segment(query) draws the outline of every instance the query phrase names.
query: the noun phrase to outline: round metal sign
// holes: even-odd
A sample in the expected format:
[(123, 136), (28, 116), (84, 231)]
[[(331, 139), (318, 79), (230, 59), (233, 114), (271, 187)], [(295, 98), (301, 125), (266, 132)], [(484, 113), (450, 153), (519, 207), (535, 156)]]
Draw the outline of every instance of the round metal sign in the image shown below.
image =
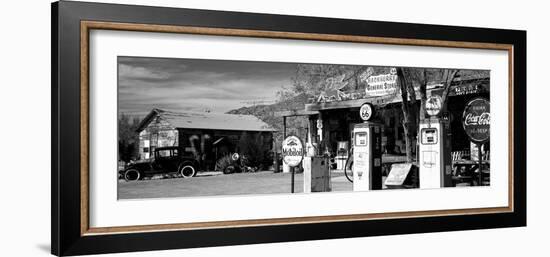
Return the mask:
[(233, 161), (237, 161), (239, 158), (240, 157), (238, 153), (233, 153), (231, 157), (231, 158)]
[(303, 158), (304, 153), (304, 149), (303, 145), (301, 141), (298, 137), (294, 136), (290, 136), (286, 138), (285, 138), (283, 142), (282, 143), (282, 154), (284, 163), (285, 163), (291, 167), (295, 167), (299, 165), (301, 162)]
[(365, 103), (360, 107), (360, 111), (359, 111), (361, 119), (362, 119), (365, 121), (367, 121), (371, 119), (373, 114), (373, 106), (369, 103)]
[(322, 129), (323, 128), (323, 124), (322, 120), (317, 120), (317, 124), (316, 125), (318, 129)]
[(470, 140), (478, 143), (482, 143), (489, 140), (490, 134), (490, 104), (488, 100), (481, 98), (476, 98), (468, 103), (465, 108), (462, 119), (464, 129)]
[(435, 116), (439, 114), (442, 108), (442, 98), (438, 95), (432, 95), (426, 100), (425, 107), (427, 114), (431, 116)]

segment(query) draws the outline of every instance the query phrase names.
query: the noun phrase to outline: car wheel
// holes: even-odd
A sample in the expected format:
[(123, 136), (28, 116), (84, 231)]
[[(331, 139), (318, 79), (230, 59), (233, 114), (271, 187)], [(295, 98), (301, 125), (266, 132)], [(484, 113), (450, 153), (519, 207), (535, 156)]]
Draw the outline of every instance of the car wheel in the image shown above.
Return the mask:
[(196, 175), (196, 171), (194, 167), (190, 165), (182, 165), (179, 171), (182, 177), (187, 178), (188, 178), (192, 177)]
[(127, 181), (136, 181), (140, 179), (141, 178), (141, 174), (138, 170), (134, 169), (129, 169), (124, 172), (124, 179)]

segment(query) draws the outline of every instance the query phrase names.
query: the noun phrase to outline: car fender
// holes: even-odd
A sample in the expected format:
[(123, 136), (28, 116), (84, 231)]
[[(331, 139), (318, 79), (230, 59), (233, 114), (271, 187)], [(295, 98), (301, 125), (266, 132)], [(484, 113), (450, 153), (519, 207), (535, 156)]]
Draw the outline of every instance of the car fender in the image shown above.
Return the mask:
[(180, 162), (178, 166), (178, 171), (182, 166), (186, 165), (190, 165), (193, 166), (193, 167), (196, 171), (198, 167), (199, 167), (197, 162), (194, 160), (184, 160)]

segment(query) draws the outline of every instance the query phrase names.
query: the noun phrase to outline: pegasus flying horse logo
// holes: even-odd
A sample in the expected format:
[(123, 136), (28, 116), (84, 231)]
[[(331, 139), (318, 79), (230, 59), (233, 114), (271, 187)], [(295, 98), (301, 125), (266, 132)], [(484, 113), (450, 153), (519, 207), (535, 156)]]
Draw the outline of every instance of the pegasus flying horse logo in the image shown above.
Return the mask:
[(294, 146), (298, 145), (296, 141), (294, 140), (289, 140), (288, 144), (286, 144), (290, 146)]

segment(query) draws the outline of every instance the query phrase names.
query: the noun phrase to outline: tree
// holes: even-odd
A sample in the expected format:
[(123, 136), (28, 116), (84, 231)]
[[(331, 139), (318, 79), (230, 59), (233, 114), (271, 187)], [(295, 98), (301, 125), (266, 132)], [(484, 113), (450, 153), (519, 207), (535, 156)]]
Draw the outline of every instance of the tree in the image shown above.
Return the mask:
[(246, 164), (252, 167), (259, 167), (265, 162), (266, 154), (262, 148), (263, 144), (261, 138), (260, 133), (254, 133), (254, 134), (244, 131), (246, 132), (242, 132), (241, 136), (238, 143), (238, 149), (239, 153), (243, 155), (246, 159), (248, 163)]
[[(402, 68), (397, 68), (398, 83), (400, 87), (402, 104), (404, 135), (405, 139), (407, 160), (409, 162), (414, 162), (413, 150), (413, 143), (416, 139), (418, 131), (418, 125), (420, 121), (425, 119), (425, 105), (427, 98), (427, 90), (428, 82), (439, 82), (443, 85), (442, 98), (442, 112), (446, 110), (447, 102), (453, 80), (457, 77), (459, 70), (455, 69), (411, 68), (404, 67)], [(415, 86), (418, 85), (418, 93), (420, 96), (420, 104), (418, 105)]]
[(413, 82), (412, 82), (409, 68), (397, 68), (398, 84), (400, 88), (402, 102), (401, 107), (403, 115), (403, 123), (404, 135), (406, 147), (406, 154), (408, 162), (413, 162), (413, 146), (412, 142), (414, 141), (418, 122), (418, 117), (416, 93), (415, 92)]
[(139, 135), (136, 130), (140, 122), (138, 117), (131, 118), (130, 116), (123, 113), (118, 118), (118, 147), (119, 159), (128, 162), (133, 159), (137, 159), (139, 146)]

